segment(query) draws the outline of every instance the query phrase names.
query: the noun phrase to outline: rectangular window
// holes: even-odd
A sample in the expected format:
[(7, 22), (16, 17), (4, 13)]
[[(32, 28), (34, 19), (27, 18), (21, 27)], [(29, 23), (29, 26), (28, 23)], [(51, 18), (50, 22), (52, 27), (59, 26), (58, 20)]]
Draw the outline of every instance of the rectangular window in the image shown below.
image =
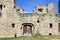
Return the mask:
[(2, 10), (2, 5), (0, 5), (0, 9)]
[(60, 24), (59, 22), (59, 26), (60, 28)]
[(52, 35), (52, 33), (49, 33), (49, 35)]
[(50, 25), (50, 28), (52, 28), (52, 23), (48, 24)]
[(44, 10), (42, 9), (38, 9), (39, 12), (42, 12)]
[(37, 24), (38, 23), (41, 21), (37, 20)]
[(12, 23), (12, 28), (16, 27), (15, 26), (15, 23)]

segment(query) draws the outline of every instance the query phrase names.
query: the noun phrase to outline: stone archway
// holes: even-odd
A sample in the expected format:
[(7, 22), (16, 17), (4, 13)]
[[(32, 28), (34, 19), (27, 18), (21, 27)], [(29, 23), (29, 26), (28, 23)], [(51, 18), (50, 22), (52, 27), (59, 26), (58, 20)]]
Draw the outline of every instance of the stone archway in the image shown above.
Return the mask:
[(27, 36), (32, 35), (32, 30), (33, 24), (31, 23), (25, 23), (21, 24), (23, 25), (23, 35), (29, 35)]

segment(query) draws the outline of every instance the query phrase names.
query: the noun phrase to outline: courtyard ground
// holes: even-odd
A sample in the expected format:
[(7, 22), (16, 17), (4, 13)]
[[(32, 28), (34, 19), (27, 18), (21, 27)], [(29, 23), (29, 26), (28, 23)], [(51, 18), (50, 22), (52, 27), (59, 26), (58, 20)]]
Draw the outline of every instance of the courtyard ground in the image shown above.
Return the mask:
[(22, 37), (10, 38), (0, 38), (0, 40), (60, 40), (60, 36), (22, 36)]

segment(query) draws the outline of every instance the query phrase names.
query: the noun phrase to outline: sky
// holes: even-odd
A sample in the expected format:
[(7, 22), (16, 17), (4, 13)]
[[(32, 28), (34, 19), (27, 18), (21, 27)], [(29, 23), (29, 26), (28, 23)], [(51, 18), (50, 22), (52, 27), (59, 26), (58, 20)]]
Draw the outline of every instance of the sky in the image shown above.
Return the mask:
[(34, 7), (37, 5), (42, 5), (47, 4), (51, 2), (55, 3), (54, 4), (54, 12), (57, 13), (58, 13), (58, 0), (15, 0), (16, 6), (21, 6), (24, 10), (24, 12), (33, 12)]

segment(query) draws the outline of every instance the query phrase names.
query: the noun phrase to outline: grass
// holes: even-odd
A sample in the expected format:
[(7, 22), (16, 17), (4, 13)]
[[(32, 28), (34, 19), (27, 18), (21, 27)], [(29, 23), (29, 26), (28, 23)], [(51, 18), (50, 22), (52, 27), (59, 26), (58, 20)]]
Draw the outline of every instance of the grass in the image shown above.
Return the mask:
[(22, 37), (10, 38), (0, 38), (0, 40), (52, 40), (53, 38), (53, 40), (57, 39), (55, 40), (59, 39), (60, 40), (60, 36), (22, 36)]

